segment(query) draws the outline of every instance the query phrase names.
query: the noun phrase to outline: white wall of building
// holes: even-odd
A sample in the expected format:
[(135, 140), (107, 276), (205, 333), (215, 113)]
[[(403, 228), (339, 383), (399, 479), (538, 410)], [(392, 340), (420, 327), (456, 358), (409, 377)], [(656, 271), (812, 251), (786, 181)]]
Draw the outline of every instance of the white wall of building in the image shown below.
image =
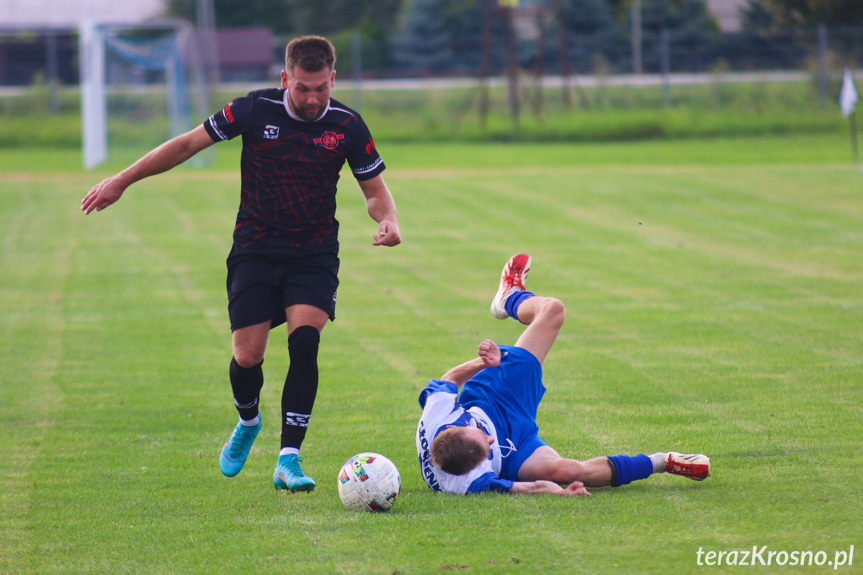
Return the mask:
[(83, 20), (89, 19), (98, 22), (123, 23), (133, 23), (161, 16), (164, 9), (164, 0), (1, 0), (0, 5), (0, 27), (75, 27)]
[(716, 18), (721, 31), (726, 32), (737, 32), (741, 31), (740, 12), (747, 0), (707, 0), (708, 8)]

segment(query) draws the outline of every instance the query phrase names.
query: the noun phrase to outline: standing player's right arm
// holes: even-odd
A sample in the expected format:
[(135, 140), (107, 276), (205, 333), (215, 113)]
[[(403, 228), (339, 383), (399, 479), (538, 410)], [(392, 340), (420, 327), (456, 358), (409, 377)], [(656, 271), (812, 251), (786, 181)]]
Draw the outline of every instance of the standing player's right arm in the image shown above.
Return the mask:
[(81, 210), (88, 214), (94, 210), (100, 211), (119, 200), (127, 187), (144, 178), (168, 171), (192, 157), (199, 152), (213, 144), (213, 140), (202, 124), (193, 130), (169, 140), (153, 150), (129, 167), (118, 174), (106, 179), (91, 189), (82, 201)]

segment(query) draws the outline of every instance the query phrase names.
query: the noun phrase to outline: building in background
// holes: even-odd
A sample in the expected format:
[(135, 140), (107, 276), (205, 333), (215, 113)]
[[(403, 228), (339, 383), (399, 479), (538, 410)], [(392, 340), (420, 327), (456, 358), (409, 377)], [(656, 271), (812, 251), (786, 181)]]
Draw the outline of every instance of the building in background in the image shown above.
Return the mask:
[(4, 0), (0, 16), (0, 86), (26, 86), (38, 81), (58, 82), (62, 84), (77, 84), (79, 71), (77, 34), (80, 23), (86, 20), (100, 23), (135, 24), (160, 17), (164, 10), (164, 0), (137, 0), (131, 1), (101, 0)]
[(732, 33), (741, 31), (741, 11), (746, 4), (746, 0), (707, 0), (708, 7), (711, 13), (716, 17), (719, 28), (722, 32)]
[(82, 20), (90, 20), (98, 22), (123, 23), (137, 23), (162, 16), (165, 8), (164, 0), (73, 0), (4, 0), (0, 20), (0, 28), (40, 28), (67, 29), (76, 28)]
[[(267, 81), (279, 83), (279, 71), (283, 66), (283, 52), (284, 46), (274, 35), (270, 28), (262, 27), (250, 27), (246, 28), (218, 29), (216, 35), (219, 75), (220, 83), (254, 83)], [(209, 55), (204, 54), (203, 59), (209, 64)]]
[[(71, 85), (79, 82), (78, 31), (82, 22), (88, 21), (99, 24), (139, 25), (164, 19), (165, 0), (3, 0), (3, 7), (0, 11), (0, 86), (27, 86), (43, 81)], [(278, 42), (269, 28), (255, 27), (218, 30), (216, 34), (216, 51), (221, 82), (271, 82), (277, 80), (280, 58)], [(213, 55), (201, 50), (205, 63), (211, 66)]]

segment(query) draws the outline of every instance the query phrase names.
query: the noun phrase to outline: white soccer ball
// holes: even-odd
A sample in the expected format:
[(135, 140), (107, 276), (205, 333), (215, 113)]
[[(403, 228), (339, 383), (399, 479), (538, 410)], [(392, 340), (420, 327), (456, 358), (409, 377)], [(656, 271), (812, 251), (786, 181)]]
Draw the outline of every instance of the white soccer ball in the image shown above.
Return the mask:
[(338, 490), (340, 498), (346, 507), (353, 510), (363, 510), (373, 512), (381, 512), (389, 510), (394, 504), (401, 490), (400, 476), (398, 470), (391, 460), (380, 454), (372, 452), (364, 452), (350, 458), (342, 467), (338, 477)]

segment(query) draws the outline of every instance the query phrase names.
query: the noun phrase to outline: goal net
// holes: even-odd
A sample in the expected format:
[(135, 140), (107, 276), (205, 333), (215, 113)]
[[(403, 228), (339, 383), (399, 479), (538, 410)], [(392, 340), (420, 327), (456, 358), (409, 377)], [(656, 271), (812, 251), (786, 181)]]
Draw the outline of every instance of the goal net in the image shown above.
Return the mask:
[[(208, 112), (206, 86), (200, 54), (196, 48), (191, 26), (183, 22), (168, 21), (142, 25), (114, 25), (82, 23), (80, 33), (82, 132), (84, 168), (91, 169), (106, 161), (109, 155), (131, 161), (164, 141), (189, 130), (205, 119)], [(207, 161), (206, 153), (199, 161)]]

